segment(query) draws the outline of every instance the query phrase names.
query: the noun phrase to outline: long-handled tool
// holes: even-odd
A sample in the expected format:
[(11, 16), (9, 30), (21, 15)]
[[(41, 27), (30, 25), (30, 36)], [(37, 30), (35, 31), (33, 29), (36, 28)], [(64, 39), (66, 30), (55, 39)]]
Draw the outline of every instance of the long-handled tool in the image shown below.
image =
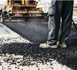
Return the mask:
[(77, 31), (77, 27), (73, 20), (72, 19), (72, 23), (76, 29)]

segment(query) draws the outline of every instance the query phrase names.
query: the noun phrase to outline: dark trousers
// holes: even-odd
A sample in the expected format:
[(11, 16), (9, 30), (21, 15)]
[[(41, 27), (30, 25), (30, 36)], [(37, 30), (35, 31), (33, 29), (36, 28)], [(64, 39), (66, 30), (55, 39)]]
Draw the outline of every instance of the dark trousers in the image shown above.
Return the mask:
[[(63, 1), (57, 1), (54, 3), (55, 4), (51, 6), (49, 10), (50, 14), (49, 12), (49, 20), (48, 24), (49, 30), (48, 39), (47, 43), (50, 45), (52, 45), (56, 44), (59, 39), (60, 43), (66, 43), (68, 39), (68, 37), (70, 33), (71, 26), (72, 22), (72, 18), (73, 8), (73, 1), (65, 1), (61, 0)], [(61, 29), (61, 33), (59, 38), (58, 39), (59, 33), (60, 23), (60, 19), (62, 18)], [(51, 4), (52, 4), (52, 3), (51, 2)]]

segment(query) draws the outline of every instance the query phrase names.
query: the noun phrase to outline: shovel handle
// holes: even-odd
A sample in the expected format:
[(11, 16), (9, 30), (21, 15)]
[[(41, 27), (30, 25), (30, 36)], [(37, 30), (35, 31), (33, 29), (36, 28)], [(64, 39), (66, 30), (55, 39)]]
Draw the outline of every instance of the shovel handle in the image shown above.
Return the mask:
[(72, 21), (72, 22), (76, 29), (77, 31), (77, 27), (73, 20)]

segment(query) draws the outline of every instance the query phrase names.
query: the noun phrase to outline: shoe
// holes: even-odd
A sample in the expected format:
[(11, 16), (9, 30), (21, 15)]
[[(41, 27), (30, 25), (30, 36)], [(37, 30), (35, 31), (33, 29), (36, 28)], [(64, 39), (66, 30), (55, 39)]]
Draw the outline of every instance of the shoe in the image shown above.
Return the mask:
[(59, 40), (57, 43), (57, 46), (60, 46)]
[(68, 46), (64, 43), (63, 43), (59, 45), (61, 46), (59, 47), (65, 48)]
[(42, 43), (42, 45), (41, 43), (39, 47), (42, 48), (57, 48), (57, 45), (49, 45), (46, 43)]
[(58, 46), (59, 46), (63, 48), (66, 48), (68, 46), (64, 43), (60, 44), (58, 40), (57, 45)]

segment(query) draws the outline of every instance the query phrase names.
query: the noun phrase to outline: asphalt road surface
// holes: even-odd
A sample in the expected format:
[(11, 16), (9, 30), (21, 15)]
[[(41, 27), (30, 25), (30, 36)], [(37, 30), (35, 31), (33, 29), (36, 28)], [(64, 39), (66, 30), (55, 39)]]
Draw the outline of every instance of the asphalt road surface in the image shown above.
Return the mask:
[(27, 23), (23, 22), (19, 22), (21, 23), (3, 23), (10, 28), (24, 37), (34, 43), (37, 43), (46, 42), (47, 38), (47, 34), (48, 30), (47, 22), (25, 22)]
[[(47, 24), (47, 22), (24, 22), (16, 23), (12, 23), (8, 22), (10, 23), (3, 23), (11, 29), (18, 33), (23, 37), (27, 39), (32, 42), (33, 42), (33, 44), (27, 43), (16, 43), (4, 44), (1, 49), (2, 51), (1, 53), (5, 54), (6, 53), (18, 55), (23, 55), (24, 57), (24, 62), (23, 60), (22, 65), (29, 65), (36, 64), (36, 62), (38, 63), (42, 63), (44, 64), (48, 62), (53, 62), (51, 61), (55, 60), (62, 65), (65, 65), (73, 70), (77, 70), (77, 31), (72, 24), (72, 27), (71, 32), (68, 43), (68, 47), (65, 49), (58, 47), (60, 48), (54, 49), (43, 49), (39, 48), (39, 44), (43, 42), (46, 42), (47, 38), (48, 29)], [(54, 69), (52, 66), (52, 70)], [(51, 65), (53, 64), (51, 63), (50, 63)], [(50, 59), (52, 58), (53, 60)], [(68, 70), (67, 68), (66, 70)]]

